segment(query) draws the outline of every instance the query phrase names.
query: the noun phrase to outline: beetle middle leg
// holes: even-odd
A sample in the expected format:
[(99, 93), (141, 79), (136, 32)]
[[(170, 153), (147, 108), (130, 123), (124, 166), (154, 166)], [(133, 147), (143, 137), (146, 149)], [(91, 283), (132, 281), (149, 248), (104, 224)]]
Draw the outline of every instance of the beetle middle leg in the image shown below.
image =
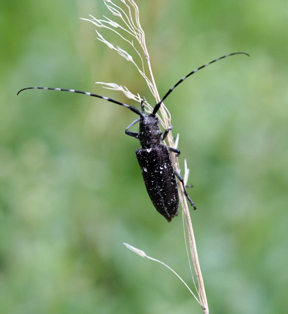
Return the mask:
[(172, 125), (168, 127), (164, 132), (161, 139), (163, 142), (165, 140), (169, 132), (172, 128)]
[[(163, 141), (165, 140), (169, 132), (172, 128), (172, 125), (168, 127), (164, 132), (161, 139)], [(177, 158), (180, 154), (180, 150), (177, 149), (173, 147), (168, 146), (169, 151), (170, 151), (176, 154)]]
[(177, 158), (179, 156), (181, 152), (179, 152), (181, 151), (177, 149), (172, 147), (168, 146), (169, 151), (170, 151), (176, 154)]
[(194, 203), (188, 194), (185, 187), (184, 181), (180, 174), (177, 170), (174, 169), (174, 172), (177, 177), (182, 184), (186, 198), (187, 198), (191, 205), (194, 209), (195, 211), (196, 209), (196, 207)]

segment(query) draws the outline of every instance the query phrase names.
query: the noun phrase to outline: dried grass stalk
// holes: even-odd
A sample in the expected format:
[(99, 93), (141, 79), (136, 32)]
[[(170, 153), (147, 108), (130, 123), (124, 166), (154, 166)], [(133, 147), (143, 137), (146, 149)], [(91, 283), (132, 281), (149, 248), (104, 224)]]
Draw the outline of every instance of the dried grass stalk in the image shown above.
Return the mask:
[[(153, 75), (150, 58), (145, 39), (145, 34), (141, 26), (140, 21), (139, 10), (136, 4), (133, 0), (120, 0), (123, 6), (118, 6), (110, 0), (103, 0), (107, 8), (114, 17), (119, 20), (119, 23), (104, 16), (103, 19), (98, 19), (91, 15), (89, 19), (82, 19), (92, 23), (98, 28), (107, 29), (116, 34), (124, 41), (129, 44), (139, 58), (137, 63), (128, 52), (118, 46), (115, 46), (108, 41), (97, 31), (97, 39), (107, 45), (110, 49), (114, 50), (121, 56), (133, 64), (144, 79), (157, 103), (161, 100), (159, 94)], [(192, 293), (203, 309), (203, 313), (208, 314), (209, 312), (204, 283), (200, 267), (196, 245), (191, 218), (183, 187), (179, 183), (179, 195), (183, 216), (183, 224), (186, 244), (191, 274), (198, 298)], [(123, 87), (114, 83), (109, 83), (97, 82), (97, 84), (101, 84), (106, 88), (123, 92), (125, 96), (140, 103), (142, 100), (139, 94), (135, 95), (129, 91), (127, 87)], [(160, 108), (161, 117), (159, 117), (163, 128), (166, 129), (171, 125), (171, 115), (163, 103)], [(180, 167), (176, 155), (172, 154), (173, 167), (180, 173)], [(178, 146), (174, 142), (171, 130), (168, 134), (167, 139), (169, 146), (174, 147)], [(185, 169), (184, 182), (187, 183), (189, 172), (185, 161)], [(144, 100), (146, 112), (152, 112), (152, 107)], [(130, 247), (134, 252), (138, 251), (144, 253), (140, 256), (147, 257), (155, 261), (155, 259), (148, 257), (143, 251)], [(133, 41), (133, 38), (136, 39), (137, 48)], [(196, 283), (193, 274), (193, 272), (196, 276)]]

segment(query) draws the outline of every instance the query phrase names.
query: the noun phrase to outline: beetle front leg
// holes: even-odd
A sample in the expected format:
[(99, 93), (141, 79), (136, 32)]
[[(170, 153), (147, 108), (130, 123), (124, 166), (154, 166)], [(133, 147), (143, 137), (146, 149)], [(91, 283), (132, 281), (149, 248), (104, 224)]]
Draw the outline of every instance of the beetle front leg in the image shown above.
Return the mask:
[(191, 205), (194, 209), (195, 211), (196, 209), (196, 207), (194, 203), (191, 199), (186, 190), (185, 186), (184, 181), (180, 174), (177, 170), (174, 169), (174, 172), (177, 177), (182, 184), (186, 198), (187, 198)]
[(127, 134), (129, 136), (136, 138), (138, 138), (138, 134), (140, 134), (136, 132), (132, 132), (128, 130), (134, 125), (140, 121), (140, 118), (137, 119), (130, 124), (125, 130), (125, 134)]

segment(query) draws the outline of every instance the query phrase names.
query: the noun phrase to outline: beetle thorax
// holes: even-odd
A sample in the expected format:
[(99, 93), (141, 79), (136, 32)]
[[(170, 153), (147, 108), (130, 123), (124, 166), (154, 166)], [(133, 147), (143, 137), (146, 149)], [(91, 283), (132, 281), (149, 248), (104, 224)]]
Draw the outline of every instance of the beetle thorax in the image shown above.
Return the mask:
[(162, 133), (159, 125), (159, 121), (157, 117), (155, 115), (149, 114), (151, 115), (143, 114), (140, 118), (139, 131), (138, 139), (140, 140), (140, 141), (142, 148), (151, 148), (156, 145), (158, 145), (161, 143), (161, 139)]

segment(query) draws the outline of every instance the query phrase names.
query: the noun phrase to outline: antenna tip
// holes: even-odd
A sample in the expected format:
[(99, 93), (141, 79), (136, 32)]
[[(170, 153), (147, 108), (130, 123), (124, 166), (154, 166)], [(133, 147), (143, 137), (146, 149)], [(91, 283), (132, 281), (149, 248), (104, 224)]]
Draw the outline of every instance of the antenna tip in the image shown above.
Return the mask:
[(27, 89), (28, 88), (22, 88), (24, 89), (20, 89), (17, 93), (17, 96), (23, 91)]
[(245, 52), (239, 52), (236, 54), (243, 54), (249, 57), (251, 56), (247, 53)]
[(20, 89), (17, 93), (17, 97), (22, 91), (30, 89), (35, 89), (35, 87), (28, 87)]

